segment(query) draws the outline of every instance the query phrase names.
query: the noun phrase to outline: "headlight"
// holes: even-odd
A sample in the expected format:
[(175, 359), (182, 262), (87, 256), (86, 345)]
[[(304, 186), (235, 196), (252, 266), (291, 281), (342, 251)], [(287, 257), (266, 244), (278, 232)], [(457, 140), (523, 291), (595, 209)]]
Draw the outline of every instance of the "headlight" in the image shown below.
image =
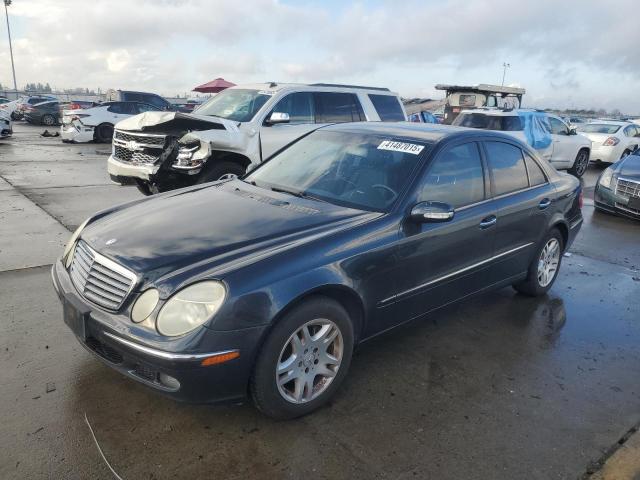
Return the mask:
[(218, 281), (204, 281), (183, 289), (169, 298), (159, 313), (156, 326), (158, 331), (165, 336), (178, 336), (193, 330), (207, 321), (217, 312), (225, 300), (226, 290), (224, 284)]
[(133, 307), (131, 315), (132, 321), (136, 323), (140, 323), (150, 316), (157, 304), (159, 299), (159, 294), (157, 290), (152, 288), (152, 289), (147, 290), (138, 298)]
[(82, 231), (88, 223), (90, 219), (86, 219), (76, 230), (72, 235), (65, 247), (64, 252), (62, 257), (65, 263), (66, 268), (69, 267), (72, 259), (72, 255), (70, 255), (75, 246), (76, 242)]
[(611, 167), (607, 167), (601, 176), (599, 180), (599, 185), (605, 188), (610, 189), (611, 184), (613, 175), (613, 170)]

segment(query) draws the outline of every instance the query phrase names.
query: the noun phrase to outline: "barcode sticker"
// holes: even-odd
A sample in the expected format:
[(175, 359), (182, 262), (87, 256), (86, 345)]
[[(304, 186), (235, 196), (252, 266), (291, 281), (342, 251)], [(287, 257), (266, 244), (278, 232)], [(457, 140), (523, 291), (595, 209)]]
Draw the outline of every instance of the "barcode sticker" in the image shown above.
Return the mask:
[(425, 146), (421, 145), (394, 141), (389, 140), (384, 140), (376, 149), (401, 152), (408, 153), (415, 155), (419, 155)]

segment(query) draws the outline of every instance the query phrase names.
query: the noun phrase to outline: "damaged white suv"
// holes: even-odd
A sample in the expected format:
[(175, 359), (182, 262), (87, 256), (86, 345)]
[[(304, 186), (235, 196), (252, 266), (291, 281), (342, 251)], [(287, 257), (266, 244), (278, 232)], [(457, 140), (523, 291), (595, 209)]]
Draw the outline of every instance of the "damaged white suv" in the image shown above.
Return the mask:
[(399, 96), (385, 88), (379, 88), (326, 84), (314, 84), (310, 85), (267, 83), (232, 87), (213, 97), (191, 114), (176, 112), (147, 112), (125, 119), (117, 124), (114, 131), (112, 153), (108, 161), (108, 169), (111, 179), (120, 184), (135, 183), (141, 191), (147, 195), (219, 179), (229, 175), (243, 175), (251, 165), (258, 164), (295, 140), (326, 124), (361, 121), (406, 121), (406, 114)]

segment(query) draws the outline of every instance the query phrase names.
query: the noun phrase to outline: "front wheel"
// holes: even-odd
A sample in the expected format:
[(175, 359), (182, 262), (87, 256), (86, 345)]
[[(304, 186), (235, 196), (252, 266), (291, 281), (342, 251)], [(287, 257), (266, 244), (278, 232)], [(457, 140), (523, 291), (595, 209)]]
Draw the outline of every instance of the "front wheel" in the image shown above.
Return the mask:
[(98, 125), (95, 129), (95, 140), (100, 143), (111, 143), (113, 136), (113, 125), (106, 123)]
[(586, 171), (589, 163), (589, 151), (584, 149), (579, 151), (577, 155), (573, 165), (568, 171), (571, 174), (578, 178), (582, 177)]
[(43, 125), (47, 126), (51, 126), (55, 125), (56, 121), (55, 117), (54, 116), (49, 114), (45, 114), (42, 118), (41, 121)]
[(265, 341), (259, 353), (251, 380), (250, 389), (256, 407), (262, 412), (270, 417), (283, 420), (295, 418), (312, 412), (327, 402), (334, 394), (346, 375), (351, 359), (354, 342), (353, 326), (348, 314), (340, 304), (329, 298), (316, 296), (295, 307), (276, 324)]
[(557, 277), (561, 262), (563, 249), (563, 237), (557, 228), (553, 228), (547, 235), (541, 245), (538, 249), (529, 267), (527, 277), (523, 282), (513, 285), (514, 288), (519, 292), (529, 296), (539, 296), (545, 294), (551, 287)]

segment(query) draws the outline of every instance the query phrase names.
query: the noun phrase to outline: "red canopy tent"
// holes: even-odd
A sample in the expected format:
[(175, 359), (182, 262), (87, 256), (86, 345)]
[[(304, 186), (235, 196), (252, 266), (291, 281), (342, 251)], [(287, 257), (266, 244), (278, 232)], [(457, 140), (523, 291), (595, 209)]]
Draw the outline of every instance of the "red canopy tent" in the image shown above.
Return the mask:
[(217, 93), (225, 89), (230, 87), (235, 86), (235, 84), (227, 81), (222, 78), (216, 78), (216, 79), (204, 84), (197, 86), (192, 90), (203, 93)]

